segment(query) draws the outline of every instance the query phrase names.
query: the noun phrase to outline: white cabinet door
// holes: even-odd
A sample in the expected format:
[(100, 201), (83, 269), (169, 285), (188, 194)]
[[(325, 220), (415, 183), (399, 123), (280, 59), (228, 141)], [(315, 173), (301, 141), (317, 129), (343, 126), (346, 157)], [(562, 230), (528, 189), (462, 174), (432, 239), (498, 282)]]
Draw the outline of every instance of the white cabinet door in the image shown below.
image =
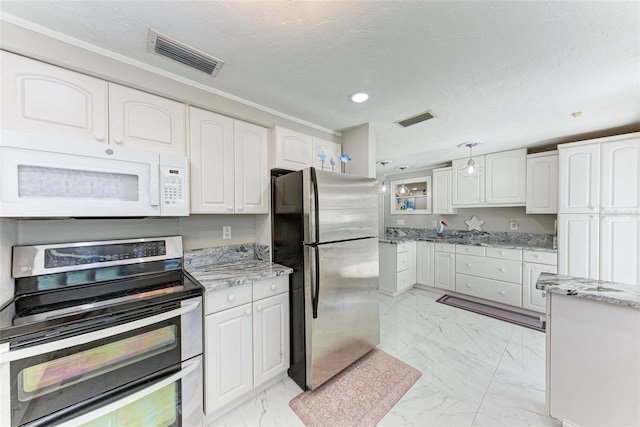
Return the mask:
[(434, 259), (434, 287), (444, 289), (455, 291), (455, 254), (440, 252), (435, 252)]
[(253, 335), (254, 363), (253, 367), (254, 373), (254, 388), (288, 369), (290, 365), (289, 340), (289, 297), (288, 292), (253, 302)]
[(235, 155), (235, 212), (252, 214), (269, 212), (269, 180), (268, 157), (268, 132), (266, 128), (245, 122), (234, 120)]
[(600, 208), (599, 198), (600, 190), (600, 143), (567, 147), (559, 146), (559, 213), (598, 213)]
[[(341, 154), (341, 145), (337, 143), (320, 139), (316, 137), (312, 138), (313, 144), (313, 154), (311, 166), (318, 168), (316, 169), (331, 171), (341, 173), (341, 163), (340, 158)], [(332, 169), (330, 162), (331, 157), (334, 159), (335, 165)], [(324, 154), (325, 159), (323, 164), (321, 157), (322, 154)]]
[(585, 214), (558, 214), (558, 268), (559, 274), (594, 279), (599, 279), (599, 215)]
[(550, 153), (544, 153), (534, 154), (527, 156), (527, 169), (526, 213), (531, 214), (557, 214), (558, 210), (558, 155), (556, 150)]
[[(274, 133), (275, 139), (273, 168), (277, 168), (289, 170), (300, 170), (312, 165), (313, 148), (312, 137), (308, 135), (277, 126), (275, 126)], [(336, 167), (340, 166), (337, 163)]]
[(600, 278), (604, 280), (635, 285), (640, 285), (640, 215), (601, 215), (600, 220), (601, 231)]
[(434, 242), (417, 242), (417, 252), (416, 257), (417, 269), (417, 278), (416, 282), (423, 285), (434, 286)]
[(526, 148), (519, 149), (489, 154), (485, 156), (486, 179), (485, 198), (486, 205), (507, 205), (512, 206), (525, 205), (526, 201)]
[(625, 214), (640, 213), (640, 139), (636, 138), (621, 141), (601, 143), (602, 172), (601, 213), (620, 213)]
[(3, 51), (0, 51), (1, 94), (2, 106), (0, 113), (1, 128), (40, 133), (63, 138), (107, 143), (107, 82), (91, 77)]
[(523, 295), (522, 308), (544, 313), (546, 312), (546, 292), (538, 289), (536, 289), (536, 284), (541, 272), (552, 273), (557, 273), (557, 267), (553, 265), (549, 265), (530, 263), (523, 263)]
[(209, 315), (205, 317), (205, 398), (205, 412), (209, 414), (229, 402), (253, 389), (252, 314), (252, 304), (250, 303)]
[(191, 213), (234, 213), (234, 207), (234, 133), (233, 119), (207, 111), (190, 107), (190, 140), (189, 149), (191, 184)]
[(484, 164), (485, 156), (477, 156), (473, 158), (476, 166), (481, 171), (474, 177), (464, 177), (459, 173), (467, 166), (468, 158), (456, 160), (452, 162), (453, 175), (452, 180), (452, 205), (456, 207), (473, 206), (482, 206), (485, 202), (485, 175)]
[(433, 214), (452, 214), (457, 213), (457, 209), (453, 208), (451, 196), (452, 196), (452, 179), (453, 175), (451, 166), (447, 168), (435, 169), (433, 171)]
[(143, 149), (179, 155), (185, 155), (186, 138), (185, 125), (186, 106), (182, 103), (112, 83), (109, 83), (109, 115), (110, 119), (109, 128), (110, 143)]

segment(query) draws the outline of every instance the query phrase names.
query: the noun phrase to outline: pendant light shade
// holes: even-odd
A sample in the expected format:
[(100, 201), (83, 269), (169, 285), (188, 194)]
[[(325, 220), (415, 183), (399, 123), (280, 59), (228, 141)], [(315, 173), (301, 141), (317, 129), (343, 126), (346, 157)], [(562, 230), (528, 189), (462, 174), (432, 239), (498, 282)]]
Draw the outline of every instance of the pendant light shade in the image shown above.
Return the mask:
[(470, 150), (469, 158), (465, 167), (460, 170), (459, 174), (464, 177), (477, 177), (481, 173), (480, 166), (476, 165), (472, 157), (472, 148), (482, 143), (483, 142), (470, 142), (459, 145), (459, 147), (467, 146)]
[[(401, 197), (408, 196), (410, 192), (408, 188), (405, 186), (404, 181), (404, 177), (403, 177), (401, 185), (397, 190), (397, 191), (396, 195)], [(409, 167), (407, 166), (401, 166), (397, 168), (399, 169), (403, 172), (405, 172), (403, 171)]]
[(379, 193), (383, 194), (388, 194), (389, 192), (389, 187), (386, 181), (386, 165), (390, 163), (391, 163), (391, 161), (386, 160), (382, 161), (376, 162), (383, 165), (383, 176), (382, 181), (379, 186), (378, 189)]

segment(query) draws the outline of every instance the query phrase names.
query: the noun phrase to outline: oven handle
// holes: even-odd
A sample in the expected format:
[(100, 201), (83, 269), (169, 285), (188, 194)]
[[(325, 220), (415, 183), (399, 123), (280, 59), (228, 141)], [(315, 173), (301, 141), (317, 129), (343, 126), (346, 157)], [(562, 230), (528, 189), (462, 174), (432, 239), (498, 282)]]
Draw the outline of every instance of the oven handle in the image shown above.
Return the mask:
[(17, 350), (10, 351), (8, 346), (0, 346), (0, 364), (6, 363), (59, 350), (90, 342), (96, 340), (124, 333), (172, 318), (183, 315), (197, 308), (201, 305), (201, 296), (190, 300), (183, 301), (180, 308), (123, 324), (112, 327), (51, 342), (35, 346)]
[(180, 371), (169, 376), (143, 389), (129, 395), (76, 418), (70, 420), (57, 425), (59, 427), (74, 427), (86, 423), (123, 407), (131, 403), (141, 399), (162, 388), (167, 385), (179, 380), (185, 377), (200, 367), (201, 362), (201, 358), (199, 357), (182, 363), (182, 367)]

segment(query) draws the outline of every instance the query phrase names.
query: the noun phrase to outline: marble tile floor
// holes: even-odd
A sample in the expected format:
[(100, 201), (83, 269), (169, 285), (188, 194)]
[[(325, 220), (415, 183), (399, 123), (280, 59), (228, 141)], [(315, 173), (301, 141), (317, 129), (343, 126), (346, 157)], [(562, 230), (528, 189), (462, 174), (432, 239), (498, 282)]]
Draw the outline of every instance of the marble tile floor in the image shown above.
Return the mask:
[[(545, 337), (542, 333), (498, 320), (437, 303), (438, 294), (416, 289), (394, 298), (381, 295), (381, 343), (379, 348), (422, 371), (423, 375), (380, 422), (377, 426), (560, 426), (559, 422), (544, 415), (545, 381)], [(288, 406), (288, 402), (301, 392), (297, 385), (287, 378), (239, 407), (229, 414), (213, 422), (209, 426), (303, 426), (302, 422)]]

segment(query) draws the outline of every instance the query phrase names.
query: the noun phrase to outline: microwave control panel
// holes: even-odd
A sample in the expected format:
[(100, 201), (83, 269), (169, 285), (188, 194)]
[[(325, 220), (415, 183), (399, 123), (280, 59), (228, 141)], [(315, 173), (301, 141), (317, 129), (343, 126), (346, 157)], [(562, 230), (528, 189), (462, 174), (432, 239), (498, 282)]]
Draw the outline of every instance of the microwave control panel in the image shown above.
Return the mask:
[(161, 168), (161, 205), (162, 215), (188, 215), (188, 194), (187, 169), (179, 167), (167, 166), (162, 165)]

